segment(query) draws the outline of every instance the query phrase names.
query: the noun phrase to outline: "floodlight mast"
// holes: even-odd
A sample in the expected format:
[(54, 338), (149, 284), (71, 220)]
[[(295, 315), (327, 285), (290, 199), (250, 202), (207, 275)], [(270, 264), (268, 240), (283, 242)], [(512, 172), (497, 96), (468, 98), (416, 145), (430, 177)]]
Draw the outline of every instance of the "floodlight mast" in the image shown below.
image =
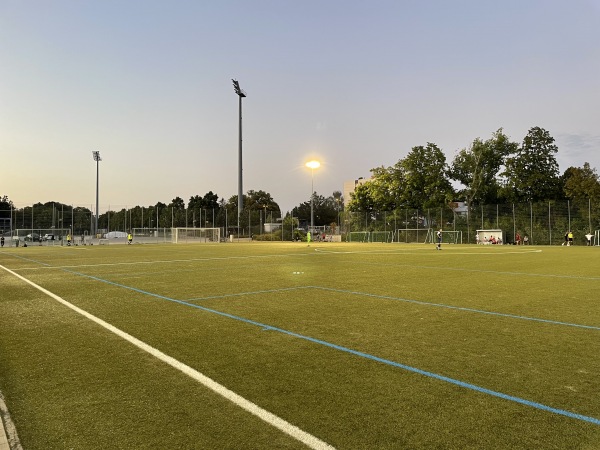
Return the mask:
[(232, 79), (233, 84), (235, 93), (239, 96), (239, 140), (238, 163), (238, 219), (237, 223), (238, 231), (238, 238), (240, 231), (240, 217), (242, 212), (243, 206), (243, 178), (242, 171), (243, 173), (242, 154), (242, 98), (246, 97), (246, 93), (241, 89), (237, 80)]
[(100, 156), (100, 152), (98, 151), (92, 151), (94, 160), (97, 164), (97, 169), (96, 192), (96, 206), (95, 225), (94, 234), (97, 234), (98, 230), (98, 222), (99, 200), (99, 162), (102, 160)]
[(310, 232), (314, 234), (314, 170), (320, 167), (320, 162), (315, 160), (311, 160), (304, 165), (311, 169), (311, 198), (310, 203), (311, 219), (311, 223)]

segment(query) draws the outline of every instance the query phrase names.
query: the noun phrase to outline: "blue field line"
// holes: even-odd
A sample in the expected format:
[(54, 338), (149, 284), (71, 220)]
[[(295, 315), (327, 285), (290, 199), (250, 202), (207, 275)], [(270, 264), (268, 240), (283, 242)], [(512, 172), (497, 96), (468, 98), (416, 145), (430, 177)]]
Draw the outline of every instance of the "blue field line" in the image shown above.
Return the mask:
[(113, 282), (93, 276), (69, 270), (64, 270), (70, 273), (153, 297), (198, 309), (207, 312), (259, 327), (264, 330), (273, 331), (314, 343), (330, 348), (408, 371), (455, 385), (467, 389), (527, 406), (600, 426), (600, 419), (549, 406), (536, 402), (484, 388), (476, 385), (410, 366), (332, 343), (252, 320), (184, 301), (171, 298), (139, 289)]
[(281, 292), (297, 290), (315, 288), (312, 286), (297, 286), (295, 287), (274, 289), (254, 291), (244, 292), (239, 293), (225, 294), (212, 296), (200, 297), (185, 299), (185, 301), (196, 301), (216, 299), (221, 299), (226, 298), (260, 294)]
[(489, 311), (463, 307), (431, 302), (407, 299), (399, 297), (387, 296), (356, 291), (352, 291), (318, 286), (309, 286), (316, 289), (334, 292), (381, 299), (391, 300), (427, 306), (437, 307), (488, 315), (504, 317), (515, 319), (546, 323), (556, 325), (566, 326), (600, 331), (600, 326), (595, 326), (571, 323), (539, 318)]

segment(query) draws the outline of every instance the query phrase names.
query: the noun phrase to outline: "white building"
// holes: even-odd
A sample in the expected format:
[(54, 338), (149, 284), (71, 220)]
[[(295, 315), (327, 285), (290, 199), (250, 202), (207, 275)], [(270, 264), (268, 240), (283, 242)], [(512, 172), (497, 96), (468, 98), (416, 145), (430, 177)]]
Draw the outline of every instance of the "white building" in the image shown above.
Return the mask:
[(371, 179), (371, 177), (367, 178), (360, 177), (359, 179), (353, 180), (345, 181), (343, 186), (343, 190), (344, 208), (346, 209), (351, 199), (351, 195), (350, 194), (354, 192), (357, 186), (363, 184)]

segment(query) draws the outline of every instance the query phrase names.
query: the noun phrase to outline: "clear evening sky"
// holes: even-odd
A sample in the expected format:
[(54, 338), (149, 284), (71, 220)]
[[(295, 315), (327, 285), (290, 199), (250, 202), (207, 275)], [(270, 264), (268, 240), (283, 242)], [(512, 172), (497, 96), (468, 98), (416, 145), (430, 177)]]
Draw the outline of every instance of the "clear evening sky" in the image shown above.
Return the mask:
[(310, 171), (303, 164), (314, 157), (324, 164), (315, 173), (315, 191), (326, 196), (343, 187), (343, 181), (368, 176), (372, 167), (393, 165), (415, 146), (435, 143), (445, 152), (448, 162), (477, 137), (487, 139), (499, 128), (520, 144), (531, 126), (545, 127), (556, 140), (561, 173), (570, 166), (600, 166), (600, 0), (413, 0), (196, 1), (114, 0), (0, 0), (0, 195), (7, 195), (19, 207), (48, 201), (95, 206), (96, 168), (91, 151), (100, 150), (100, 209), (153, 204), (213, 192), (226, 199), (237, 194), (238, 100), (230, 79), (237, 79), (248, 96), (243, 101), (244, 190), (266, 190), (285, 212), (310, 198)]

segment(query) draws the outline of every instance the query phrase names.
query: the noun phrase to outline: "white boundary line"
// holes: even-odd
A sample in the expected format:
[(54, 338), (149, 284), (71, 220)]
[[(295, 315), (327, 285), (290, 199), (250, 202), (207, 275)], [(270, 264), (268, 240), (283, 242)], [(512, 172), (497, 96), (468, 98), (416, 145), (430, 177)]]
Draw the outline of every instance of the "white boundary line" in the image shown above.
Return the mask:
[[(415, 254), (422, 255), (424, 250), (429, 251), (433, 248), (429, 243), (429, 248), (415, 249), (407, 249), (407, 251), (392, 249), (383, 251), (379, 250), (369, 251), (370, 250), (360, 251), (338, 251), (319, 248), (314, 249), (317, 252), (327, 254), (363, 254), (367, 255), (372, 254), (398, 255)], [(445, 249), (451, 248), (452, 250), (444, 254), (448, 254), (460, 256), (465, 255), (498, 256), (504, 255), (515, 254), (541, 253), (542, 249), (535, 249), (523, 251), (500, 251), (496, 252), (460, 251), (464, 249), (455, 249), (450, 246), (455, 244), (446, 244)]]
[(67, 307), (127, 341), (160, 360), (177, 369), (216, 393), (229, 400), (238, 406), (313, 449), (333, 449), (334, 447), (293, 425), (281, 418), (260, 407), (192, 368), (179, 361), (95, 316), (80, 308), (7, 268), (0, 264), (1, 268), (30, 285)]

